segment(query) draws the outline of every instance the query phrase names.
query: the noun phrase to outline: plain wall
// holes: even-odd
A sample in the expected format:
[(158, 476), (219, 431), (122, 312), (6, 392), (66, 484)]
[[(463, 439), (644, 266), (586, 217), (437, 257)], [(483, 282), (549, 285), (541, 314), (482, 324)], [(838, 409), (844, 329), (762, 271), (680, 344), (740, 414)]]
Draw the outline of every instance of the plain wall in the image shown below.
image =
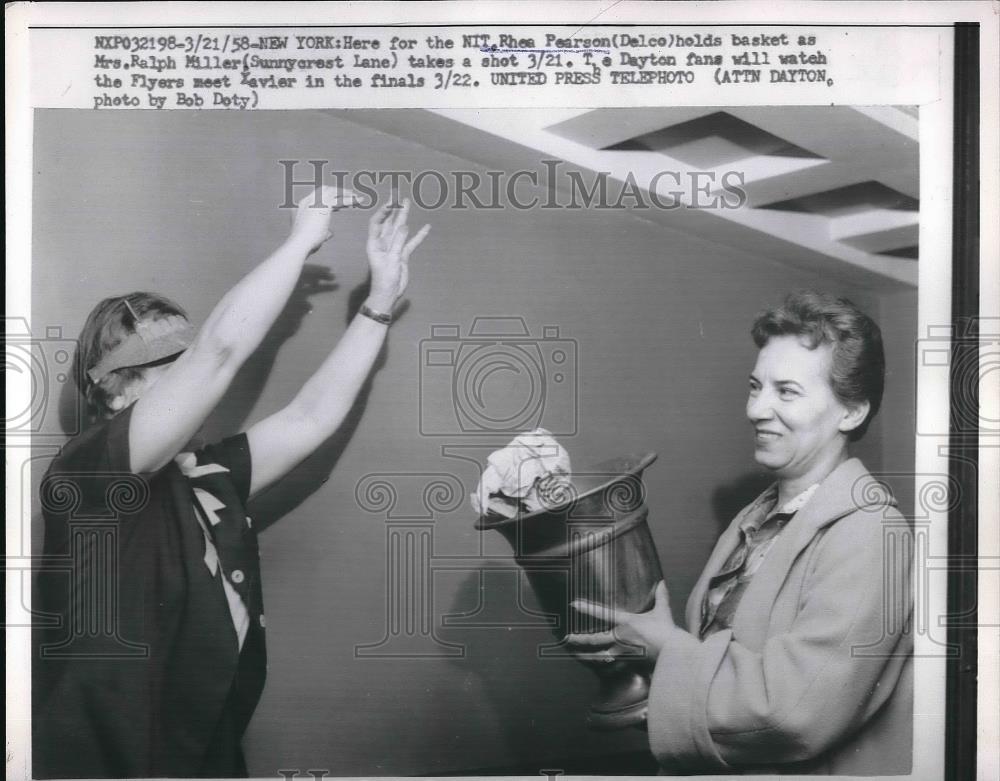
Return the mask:
[[(250, 509), (258, 523), (283, 518), (261, 535), (270, 667), (267, 687), (245, 740), (251, 775), (276, 776), (278, 768), (325, 768), (338, 775), (434, 774), (643, 749), (643, 732), (589, 733), (584, 718), (597, 681), (585, 667), (569, 659), (538, 658), (538, 646), (553, 642), (552, 632), (517, 604), (535, 604), (515, 568), (477, 573), (476, 556), (497, 563), (508, 551), (497, 535), (479, 535), (465, 497), (438, 500), (429, 513), (421, 487), (448, 474), (468, 493), (479, 478), (475, 463), (441, 455), (443, 444), (479, 443), (467, 452), (480, 459), (505, 442), (485, 437), (421, 435), (421, 423), (441, 429), (453, 414), (454, 400), (426, 383), (421, 397), (421, 345), (435, 325), (459, 325), (464, 335), (476, 316), (523, 317), (533, 336), (554, 325), (578, 364), (544, 407), (557, 426), (576, 419), (576, 435), (559, 437), (579, 467), (632, 451), (657, 451), (660, 459), (646, 471), (650, 520), (677, 617), (722, 526), (766, 483), (752, 462), (752, 432), (744, 414), (747, 379), (756, 353), (748, 332), (754, 314), (796, 287), (811, 286), (847, 295), (883, 321), (893, 374), (882, 415), (857, 450), (871, 470), (912, 462), (914, 306), (896, 306), (894, 295), (910, 303), (912, 293), (875, 293), (662, 228), (624, 212), (508, 210), (414, 212), (410, 224), (433, 223), (431, 234), (411, 260), (410, 307), (391, 329), (383, 363), (343, 432)], [(283, 200), (282, 159), (326, 159), (339, 169), (455, 170), (472, 164), (319, 112), (104, 112), (38, 111), (35, 116), (32, 330), (36, 334), (53, 325), (74, 337), (97, 299), (138, 289), (154, 290), (179, 300), (199, 324), (226, 290), (284, 240), (290, 221)], [(338, 340), (365, 276), (364, 239), (368, 212), (356, 210), (335, 215), (335, 238), (309, 261), (332, 267), (338, 286), (292, 306), (242, 373), (207, 428), (214, 434), (230, 434), (286, 403)], [(387, 516), (357, 491), (376, 475), (388, 475), (400, 494), (389, 521), (433, 528), (433, 623), (438, 640), (466, 648), (462, 658), (356, 658), (355, 647), (379, 643), (386, 634)], [(444, 615), (469, 615), (443, 626)]]
[(890, 484), (903, 512), (908, 515), (919, 515), (931, 509), (915, 502), (915, 464), (914, 441), (916, 399), (916, 363), (920, 342), (917, 332), (917, 291), (912, 288), (884, 293), (880, 296), (878, 321), (881, 326), (886, 355), (886, 402), (879, 416), (883, 452), (881, 465), (886, 483)]

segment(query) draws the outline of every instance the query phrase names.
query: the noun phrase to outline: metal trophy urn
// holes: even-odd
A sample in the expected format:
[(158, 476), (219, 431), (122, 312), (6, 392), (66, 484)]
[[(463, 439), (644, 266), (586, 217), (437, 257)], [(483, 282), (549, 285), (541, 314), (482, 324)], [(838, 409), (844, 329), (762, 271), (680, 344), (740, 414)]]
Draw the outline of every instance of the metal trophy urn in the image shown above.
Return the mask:
[[(513, 549), (515, 560), (524, 570), (543, 610), (559, 617), (559, 626), (572, 633), (609, 630), (610, 625), (568, 608), (573, 599), (584, 599), (632, 612), (644, 612), (653, 606), (655, 586), (663, 579), (658, 555), (647, 522), (648, 509), (641, 474), (657, 457), (656, 453), (611, 458), (584, 471), (574, 471), (570, 479), (544, 497), (544, 509), (508, 518), (491, 510), (479, 518), (475, 528), (500, 532)], [(585, 662), (599, 677), (599, 692), (589, 711), (588, 724), (592, 729), (611, 730), (632, 726), (645, 727), (649, 683), (648, 668), (637, 650), (637, 660), (620, 659), (610, 664)]]

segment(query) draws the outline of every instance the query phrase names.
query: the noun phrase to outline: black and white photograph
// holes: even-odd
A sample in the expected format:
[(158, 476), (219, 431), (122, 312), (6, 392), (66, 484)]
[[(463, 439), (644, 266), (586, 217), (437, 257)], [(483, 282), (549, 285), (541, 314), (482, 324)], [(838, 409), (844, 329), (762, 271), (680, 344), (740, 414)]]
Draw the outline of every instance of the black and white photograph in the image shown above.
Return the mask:
[[(700, 24), (679, 20), (678, 4), (551, 5), (552, 19), (486, 3), (400, 4), (295, 4), (292, 18), (217, 4), (226, 21), (164, 13), (140, 25), (80, 12), (36, 17), (29, 60), (40, 67), (15, 135), (30, 153), (7, 178), (21, 196), (9, 225), (7, 313), (5, 317), (7, 517), (8, 778), (284, 778), (450, 776), (805, 775), (985, 779), (997, 766), (995, 671), (996, 531), (995, 499), (997, 322), (988, 265), (996, 262), (995, 196), (980, 206), (980, 186), (997, 183), (979, 134), (997, 115), (978, 95), (997, 68), (979, 70), (997, 28), (946, 18), (856, 17), (743, 21), (746, 3), (722, 4)], [(63, 49), (67, 71), (47, 63)]]

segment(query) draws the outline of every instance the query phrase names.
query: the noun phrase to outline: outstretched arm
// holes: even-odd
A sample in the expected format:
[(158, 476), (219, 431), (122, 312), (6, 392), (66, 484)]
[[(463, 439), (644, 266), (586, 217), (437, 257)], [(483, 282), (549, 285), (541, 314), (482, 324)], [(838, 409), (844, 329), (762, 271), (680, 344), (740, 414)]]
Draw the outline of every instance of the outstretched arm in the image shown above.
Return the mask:
[[(254, 494), (277, 480), (305, 458), (336, 431), (346, 417), (372, 368), (385, 338), (388, 326), (360, 314), (353, 320), (338, 344), (290, 403), (278, 412), (258, 422), (247, 431), (253, 465), (250, 492)], [(407, 216), (410, 202), (404, 201), (402, 208), (394, 211), (386, 204), (370, 220), (367, 250), (371, 273), (371, 292), (366, 302), (375, 312), (390, 313), (407, 286), (409, 256), (427, 234), (429, 227), (425, 225), (414, 237), (408, 240)]]
[(238, 369), (260, 343), (285, 305), (295, 286), (306, 257), (330, 237), (329, 226), (330, 214), (342, 200), (335, 187), (323, 187), (309, 195), (299, 204), (290, 236), (274, 253), (247, 275), (222, 298), (199, 331), (194, 342), (136, 402), (129, 428), (130, 468), (135, 472), (155, 471), (170, 461), (192, 437), (224, 394)]

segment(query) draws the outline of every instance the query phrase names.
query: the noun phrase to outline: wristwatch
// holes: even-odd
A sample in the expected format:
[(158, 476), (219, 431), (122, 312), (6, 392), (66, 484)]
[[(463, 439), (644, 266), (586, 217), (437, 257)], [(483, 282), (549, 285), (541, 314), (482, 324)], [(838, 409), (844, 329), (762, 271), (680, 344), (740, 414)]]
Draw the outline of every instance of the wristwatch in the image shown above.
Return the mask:
[(392, 315), (374, 310), (366, 304), (362, 304), (359, 313), (381, 324), (388, 325), (392, 323)]

